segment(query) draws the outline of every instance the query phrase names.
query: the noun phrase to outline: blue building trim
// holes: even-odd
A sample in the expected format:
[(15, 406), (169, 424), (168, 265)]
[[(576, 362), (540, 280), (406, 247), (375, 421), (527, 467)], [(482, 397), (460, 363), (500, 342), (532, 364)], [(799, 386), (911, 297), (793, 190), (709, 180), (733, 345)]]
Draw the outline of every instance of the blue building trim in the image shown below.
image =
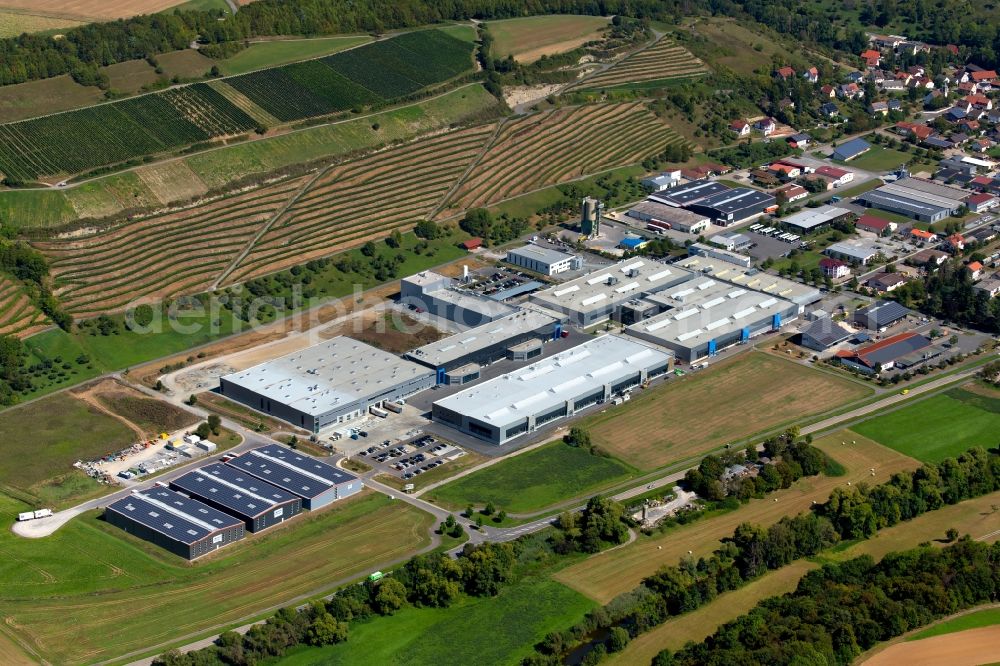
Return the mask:
[(781, 314), (777, 313), (773, 315), (772, 326), (774, 330), (780, 329), (782, 323)]
[(749, 341), (750, 335), (750, 327), (744, 327), (741, 332), (740, 342), (745, 342)]
[(717, 343), (715, 339), (711, 339), (708, 343), (708, 352), (709, 356), (715, 356), (717, 353)]

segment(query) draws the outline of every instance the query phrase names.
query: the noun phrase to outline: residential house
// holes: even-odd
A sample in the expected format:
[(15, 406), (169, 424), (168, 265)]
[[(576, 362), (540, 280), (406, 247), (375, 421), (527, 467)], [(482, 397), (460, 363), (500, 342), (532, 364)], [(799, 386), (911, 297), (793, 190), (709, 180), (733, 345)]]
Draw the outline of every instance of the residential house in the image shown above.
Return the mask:
[(905, 284), (908, 280), (905, 275), (898, 273), (879, 273), (867, 280), (865, 284), (868, 288), (875, 290), (879, 294), (883, 294), (891, 292)]
[(915, 228), (910, 229), (910, 234), (911, 240), (918, 242), (933, 243), (937, 241), (938, 237), (935, 233), (914, 227)]
[(839, 279), (849, 276), (851, 272), (849, 265), (843, 261), (836, 259), (827, 257), (820, 260), (819, 266), (824, 276), (834, 279)]
[(945, 149), (954, 147), (954, 144), (949, 140), (939, 136), (931, 136), (921, 142), (922, 144), (930, 148)]
[(970, 73), (970, 80), (981, 86), (991, 84), (997, 79), (997, 73), (993, 70), (981, 70), (979, 71), (974, 71)]
[(896, 99), (890, 99), (887, 103), (890, 112), (898, 112), (902, 111), (902, 104), (900, 100)]
[(895, 80), (886, 80), (880, 85), (880, 89), (888, 93), (901, 93), (907, 90), (906, 84), (901, 81)]
[(793, 183), (789, 183), (777, 189), (774, 193), (776, 197), (780, 199), (783, 198), (786, 202), (791, 203), (805, 198), (809, 195), (808, 190), (801, 186)]
[(898, 133), (907, 136), (912, 136), (918, 140), (922, 141), (927, 139), (934, 133), (934, 129), (925, 124), (906, 122), (908, 121), (901, 121), (896, 124), (896, 129)]
[(973, 285), (973, 289), (986, 293), (991, 298), (1000, 295), (1000, 279), (994, 278), (985, 279)]
[(965, 240), (963, 235), (959, 233), (954, 233), (946, 238), (945, 242), (950, 249), (957, 252), (965, 249)]
[(848, 83), (861, 83), (864, 79), (864, 73), (857, 71), (853, 71), (848, 74), (845, 78)]
[(796, 133), (786, 139), (790, 146), (794, 148), (802, 149), (806, 149), (811, 138), (807, 133)]
[(870, 114), (874, 116), (880, 114), (884, 116), (888, 114), (889, 110), (887, 102), (881, 101), (877, 101), (870, 104), (868, 110)]
[(765, 117), (755, 121), (753, 128), (762, 132), (764, 136), (768, 136), (776, 130), (777, 124), (775, 120), (770, 117)]
[(829, 84), (824, 84), (820, 89), (820, 95), (831, 99), (836, 96), (836, 88)]
[(864, 214), (856, 221), (856, 228), (860, 230), (869, 232), (881, 236), (885, 236), (895, 231), (897, 227), (896, 223), (871, 214)]
[(829, 118), (832, 118), (838, 115), (839, 111), (838, 107), (833, 103), (825, 103), (819, 107), (819, 112)]
[(835, 187), (839, 187), (853, 181), (854, 175), (852, 171), (826, 165), (817, 168), (815, 173), (832, 183)]
[(976, 138), (968, 148), (970, 150), (977, 153), (986, 153), (993, 147), (994, 143), (990, 139), (984, 138)]
[(789, 66), (785, 66), (778, 68), (775, 74), (776, 77), (786, 81), (790, 79), (795, 77), (796, 74), (794, 69)]
[(968, 114), (967, 111), (959, 106), (956, 106), (949, 109), (945, 116), (946, 120), (954, 123), (965, 118)]
[(894, 74), (893, 79), (894, 81), (902, 83), (904, 87), (908, 87), (914, 78), (914, 76), (908, 72), (904, 71), (899, 71)]
[(884, 84), (889, 76), (884, 70), (878, 69), (870, 69), (868, 73), (868, 80), (878, 85)]
[(745, 120), (742, 119), (731, 122), (729, 129), (741, 137), (748, 136), (751, 132), (751, 124)]
[(794, 101), (789, 98), (790, 97), (786, 97), (778, 102), (778, 108), (781, 110), (794, 109), (795, 105)]
[(784, 162), (776, 162), (768, 165), (768, 171), (779, 178), (786, 181), (795, 179), (801, 175), (801, 171), (798, 167), (783, 163)]
[(864, 97), (864, 91), (855, 83), (849, 83), (847, 84), (842, 84), (838, 89), (838, 96), (847, 99), (858, 99)]
[(817, 67), (811, 67), (801, 74), (805, 79), (811, 83), (817, 83), (819, 78), (819, 73)]
[(969, 271), (972, 280), (975, 281), (979, 280), (982, 276), (983, 271), (984, 267), (982, 263), (978, 261), (974, 261), (969, 263), (966, 267)]
[(909, 86), (915, 88), (925, 90), (932, 90), (935, 86), (934, 81), (927, 77), (916, 77), (910, 81)]
[(882, 54), (878, 51), (873, 49), (864, 50), (860, 55), (861, 59), (864, 60), (867, 67), (871, 68), (880, 66)]
[(1000, 203), (1000, 199), (993, 195), (988, 193), (979, 193), (968, 196), (964, 201), (969, 210), (974, 213), (981, 213), (996, 207)]
[(933, 269), (944, 263), (950, 257), (947, 253), (934, 249), (925, 249), (912, 256), (910, 261), (918, 266), (923, 266), (929, 269)]
[(984, 110), (991, 110), (993, 107), (993, 103), (991, 99), (981, 94), (972, 94), (964, 97), (962, 101), (974, 107)]

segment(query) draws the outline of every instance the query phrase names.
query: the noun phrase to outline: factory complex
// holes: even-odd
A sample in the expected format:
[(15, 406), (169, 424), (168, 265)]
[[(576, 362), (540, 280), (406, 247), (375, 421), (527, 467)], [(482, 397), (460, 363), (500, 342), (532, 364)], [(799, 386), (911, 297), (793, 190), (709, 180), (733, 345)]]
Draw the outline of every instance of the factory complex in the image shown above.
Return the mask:
[(314, 433), (327, 426), (340, 424), (363, 415), (372, 407), (380, 407), (386, 402), (394, 402), (435, 384), (435, 373), (427, 368), (353, 339), (341, 336), (221, 378), (221, 394), (263, 413), (274, 416)]
[(426, 313), (467, 326), (475, 327), (507, 316), (516, 311), (513, 307), (492, 299), (484, 298), (457, 288), (456, 280), (431, 271), (425, 271), (401, 280), (400, 303)]
[[(767, 192), (745, 187), (731, 188), (721, 182), (704, 179), (690, 182), (680, 186), (652, 194), (646, 198), (647, 203), (659, 204), (683, 209), (707, 219), (719, 226), (729, 226), (749, 220), (776, 209), (777, 201), (775, 197)], [(664, 216), (660, 209), (640, 205), (634, 214), (628, 213), (633, 217), (647, 221), (644, 217), (655, 218)], [(695, 219), (687, 227), (700, 226)]]
[(916, 178), (908, 177), (882, 186), (858, 196), (855, 201), (866, 206), (903, 215), (920, 221), (934, 223), (957, 213), (965, 204), (968, 193), (956, 188)]
[(434, 420), (447, 424), (465, 433), (498, 445), (533, 431), (554, 420), (567, 417), (584, 408), (608, 400), (671, 370), (673, 359), (670, 353), (624, 337), (609, 334), (592, 339), (568, 350), (470, 388), (433, 403), (432, 414)]
[(170, 481), (168, 487), (161, 483), (148, 490), (137, 490), (107, 506), (104, 516), (107, 521), (130, 534), (151, 542), (185, 559), (193, 560), (244, 538), (247, 532), (256, 533), (279, 524), (300, 513), (303, 508), (314, 510), (360, 491), (364, 485), (358, 478), (326, 463), (296, 453), (279, 445), (269, 445), (248, 451), (223, 463), (213, 463), (186, 473)]

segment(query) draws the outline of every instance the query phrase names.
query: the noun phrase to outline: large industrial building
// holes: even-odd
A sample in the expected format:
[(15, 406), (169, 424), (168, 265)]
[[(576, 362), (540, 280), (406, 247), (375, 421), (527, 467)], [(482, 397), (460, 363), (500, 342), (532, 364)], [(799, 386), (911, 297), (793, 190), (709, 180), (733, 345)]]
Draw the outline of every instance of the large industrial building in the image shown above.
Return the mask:
[(714, 195), (726, 192), (730, 189), (725, 185), (716, 181), (701, 179), (673, 188), (668, 191), (657, 192), (649, 196), (647, 200), (657, 202), (676, 207), (686, 207), (690, 204)]
[(743, 267), (748, 269), (752, 264), (752, 259), (749, 255), (741, 254), (703, 243), (691, 243), (688, 247), (689, 256), (702, 256), (719, 260), (728, 263)]
[(503, 359), (516, 360), (527, 360), (541, 355), (544, 342), (559, 337), (562, 333), (562, 319), (531, 308), (526, 308), (511, 315), (468, 331), (451, 336), (408, 352), (405, 357), (435, 370), (437, 384), (459, 384), (479, 379), (481, 367)]
[(247, 531), (255, 533), (278, 524), (298, 514), (302, 506), (301, 498), (285, 490), (222, 463), (216, 463), (196, 469), (170, 481), (170, 487), (215, 508), (240, 518), (245, 523)]
[(852, 212), (847, 209), (827, 205), (801, 211), (780, 220), (782, 224), (801, 233), (810, 233), (816, 230), (827, 226), (840, 219), (844, 218)]
[(684, 206), (690, 210), (710, 217), (715, 224), (722, 226), (730, 226), (756, 217), (776, 208), (777, 202), (774, 196), (766, 192), (749, 188), (734, 188), (700, 199)]
[(700, 234), (709, 228), (711, 222), (708, 216), (700, 214), (670, 205), (651, 197), (645, 201), (638, 203), (627, 212), (628, 216), (646, 223), (655, 231), (661, 231), (670, 229), (693, 234)]
[(277, 445), (268, 445), (247, 452), (231, 460), (227, 464), (245, 473), (269, 483), (300, 498), (305, 509), (314, 510), (359, 492), (364, 485), (358, 478), (340, 469), (315, 459), (303, 456)]
[(364, 415), (371, 406), (379, 406), (386, 401), (395, 401), (435, 385), (435, 373), (427, 368), (347, 337), (337, 337), (330, 340), (221, 378), (221, 394), (261, 412), (276, 417), (315, 433), (328, 426), (339, 424)]
[(621, 307), (624, 303), (647, 294), (665, 289), (688, 279), (691, 275), (686, 271), (651, 260), (635, 258), (623, 261), (578, 278), (533, 294), (529, 297), (530, 301), (550, 310), (566, 314), (575, 325), (585, 328), (612, 318), (617, 318)]
[(431, 271), (427, 271), (401, 279), (401, 289), (400, 300), (402, 304), (444, 319), (469, 327), (478, 326), (508, 315), (514, 312), (514, 308), (496, 300), (483, 297), (465, 290), (455, 289), (455, 280)]
[(965, 204), (964, 200), (968, 193), (959, 189), (912, 177), (901, 179), (865, 193), (856, 198), (856, 202), (867, 206), (903, 215), (921, 221), (933, 223), (944, 219), (958, 212)]
[(803, 312), (806, 306), (821, 300), (823, 294), (820, 289), (780, 277), (752, 268), (741, 267), (709, 256), (691, 256), (676, 263), (675, 265), (699, 274), (791, 301), (797, 305), (799, 315)]
[(551, 249), (530, 244), (519, 248), (509, 250), (505, 258), (507, 262), (525, 269), (548, 276), (554, 275), (571, 270), (582, 268), (583, 263), (581, 258), (576, 256)]
[(481, 439), (499, 445), (531, 432), (556, 419), (567, 417), (586, 407), (608, 399), (652, 378), (670, 372), (673, 358), (669, 353), (621, 336), (604, 335), (530, 365), (464, 390), (434, 403), (432, 409), (433, 419)]
[(148, 490), (134, 491), (127, 497), (117, 500), (107, 507), (103, 516), (107, 522), (133, 535), (153, 543), (181, 557), (192, 560), (245, 537), (245, 523), (240, 519), (169, 489), (158, 486)]
[(648, 296), (646, 300), (661, 305), (662, 313), (626, 327), (626, 334), (671, 350), (683, 361), (693, 362), (702, 357), (713, 356), (724, 348), (739, 343), (744, 343), (761, 334), (780, 329), (782, 325), (798, 317), (799, 307), (789, 300), (704, 276), (698, 276), (685, 283), (659, 293)]

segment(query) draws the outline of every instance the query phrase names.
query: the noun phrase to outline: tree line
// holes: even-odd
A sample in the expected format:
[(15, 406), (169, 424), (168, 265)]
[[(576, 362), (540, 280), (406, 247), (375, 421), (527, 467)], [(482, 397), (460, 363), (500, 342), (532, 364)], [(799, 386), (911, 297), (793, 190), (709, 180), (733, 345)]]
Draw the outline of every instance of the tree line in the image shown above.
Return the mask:
[[(566, 653), (583, 654), (583, 664), (598, 664), (611, 649), (623, 649), (629, 640), (655, 627), (670, 618), (699, 608), (723, 593), (739, 588), (769, 571), (784, 566), (800, 558), (813, 556), (845, 540), (867, 539), (881, 529), (957, 502), (1000, 490), (1000, 453), (976, 447), (954, 459), (893, 475), (889, 481), (874, 486), (864, 483), (835, 489), (827, 501), (793, 517), (787, 516), (768, 528), (743, 522), (710, 557), (685, 558), (677, 565), (663, 567), (634, 590), (589, 613), (581, 622), (567, 630), (549, 634), (522, 663), (526, 666), (561, 664)], [(613, 646), (608, 639), (617, 628)]]
[(956, 262), (947, 262), (935, 271), (931, 272), (922, 280), (909, 281), (893, 292), (890, 296), (906, 306), (916, 308), (928, 315), (993, 334), (1000, 332), (1000, 299), (992, 299), (987, 292), (976, 290), (969, 269)]
[(665, 649), (654, 658), (652, 666), (709, 666), (731, 664), (779, 666), (797, 664), (850, 665), (862, 652), (915, 628), (976, 605), (1000, 600), (1000, 542), (989, 545), (965, 538), (940, 550), (927, 547), (889, 554), (877, 563), (867, 555), (839, 564), (829, 564), (805, 575), (792, 594), (765, 599), (748, 613), (724, 625), (701, 643), (690, 644), (675, 654)]

